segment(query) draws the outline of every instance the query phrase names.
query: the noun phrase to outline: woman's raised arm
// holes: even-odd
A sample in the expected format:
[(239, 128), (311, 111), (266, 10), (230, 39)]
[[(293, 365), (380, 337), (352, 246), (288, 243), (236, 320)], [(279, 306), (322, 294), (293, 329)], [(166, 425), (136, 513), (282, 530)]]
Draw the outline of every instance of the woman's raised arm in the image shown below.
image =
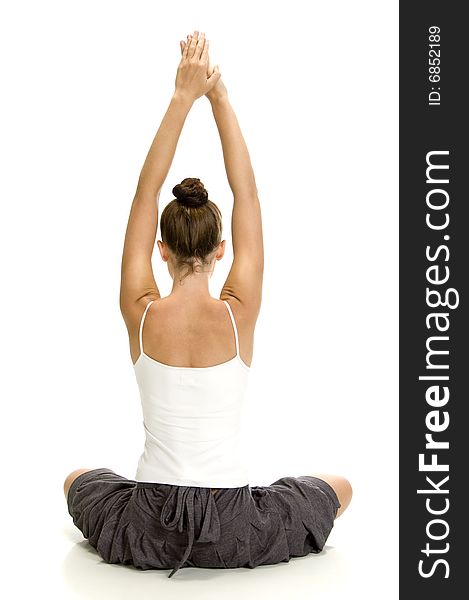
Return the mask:
[[(211, 102), (212, 110), (218, 129), (221, 141), (227, 178), (234, 197), (232, 220), (233, 263), (220, 295), (220, 299), (234, 299), (239, 302), (247, 319), (255, 322), (261, 306), (264, 259), (262, 224), (260, 204), (254, 175), (248, 150), (236, 116), (229, 99), (227, 89), (220, 77), (214, 86), (205, 94)], [(209, 57), (207, 75), (219, 75), (218, 65), (212, 68)], [(181, 52), (184, 53), (188, 44), (181, 41)]]
[[(229, 99), (227, 90), (220, 76), (218, 65), (213, 69), (208, 56), (207, 76), (219, 75), (215, 85), (205, 94), (210, 101), (221, 141), (227, 178), (234, 197), (232, 220), (233, 263), (220, 294), (221, 299), (234, 300), (242, 307), (238, 315), (242, 314), (252, 325), (256, 320), (261, 306), (264, 263), (264, 254), (261, 212), (255, 179), (248, 150), (236, 116)], [(186, 51), (188, 43), (181, 42), (181, 54)]]
[(233, 263), (220, 295), (221, 299), (236, 298), (243, 306), (247, 317), (256, 320), (260, 309), (262, 294), (262, 287), (264, 264), (264, 255), (261, 211), (254, 174), (246, 144), (225, 87), (220, 79), (215, 86), (207, 95), (211, 103), (213, 114), (219, 131), (228, 181), (234, 196), (232, 219)]
[(125, 320), (127, 313), (131, 319), (141, 298), (150, 295), (159, 297), (159, 291), (153, 275), (151, 260), (156, 236), (158, 221), (158, 202), (161, 189), (173, 160), (178, 141), (186, 118), (195, 100), (208, 92), (216, 83), (220, 76), (217, 72), (207, 78), (208, 52), (208, 41), (202, 36), (198, 38), (194, 37), (184, 50), (177, 72), (174, 92), (167, 110), (151, 145), (139, 177), (137, 189), (132, 204), (125, 237), (121, 268), (120, 306)]

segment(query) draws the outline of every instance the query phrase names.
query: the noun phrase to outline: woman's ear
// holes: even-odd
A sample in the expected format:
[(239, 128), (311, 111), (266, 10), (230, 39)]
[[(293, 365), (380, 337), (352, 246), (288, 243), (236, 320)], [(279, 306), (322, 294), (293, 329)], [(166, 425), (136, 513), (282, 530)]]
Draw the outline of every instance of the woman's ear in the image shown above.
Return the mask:
[(223, 258), (225, 250), (226, 240), (222, 240), (220, 243), (215, 256), (216, 260), (221, 260), (221, 258)]
[(157, 240), (157, 242), (161, 257), (164, 262), (167, 262), (169, 258), (169, 255), (166, 243), (163, 242), (159, 240)]

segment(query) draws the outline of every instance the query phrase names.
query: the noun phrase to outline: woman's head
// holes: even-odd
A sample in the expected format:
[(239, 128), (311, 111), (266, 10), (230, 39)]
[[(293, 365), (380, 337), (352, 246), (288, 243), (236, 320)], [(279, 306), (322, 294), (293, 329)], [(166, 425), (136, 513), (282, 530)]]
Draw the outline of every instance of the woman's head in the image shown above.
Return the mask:
[[(160, 226), (163, 245), (158, 242), (162, 258), (169, 261), (174, 270), (180, 272), (186, 268), (184, 277), (202, 269), (212, 263), (218, 250), (222, 250), (218, 259), (223, 256), (224, 246), (221, 239), (222, 233), (222, 217), (219, 209), (208, 197), (208, 193), (200, 179), (196, 178), (185, 178), (173, 188), (172, 192), (175, 197), (164, 209), (161, 215)], [(168, 253), (164, 253), (166, 244)]]

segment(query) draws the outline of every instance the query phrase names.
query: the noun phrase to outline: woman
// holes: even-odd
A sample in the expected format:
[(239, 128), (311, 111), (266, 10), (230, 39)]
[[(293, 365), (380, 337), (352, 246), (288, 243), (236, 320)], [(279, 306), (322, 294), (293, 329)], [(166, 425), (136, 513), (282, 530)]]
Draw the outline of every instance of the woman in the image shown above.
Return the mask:
[[(120, 306), (128, 330), (131, 356), (141, 396), (146, 440), (134, 481), (126, 478), (107, 468), (79, 469), (69, 474), (63, 487), (72, 519), (105, 562), (131, 564), (142, 569), (173, 567), (170, 577), (182, 566), (230, 568), (273, 564), (322, 550), (335, 520), (348, 506), (352, 492), (349, 482), (341, 476), (323, 475), (281, 478), (269, 486), (250, 486), (246, 467), (240, 459), (238, 443), (242, 406), (252, 358), (255, 323), (260, 310), (264, 261), (261, 213), (250, 157), (218, 68), (209, 65), (208, 40), (196, 31), (181, 44), (182, 57), (177, 72), (174, 94), (143, 165), (128, 222), (122, 260)], [(180, 133), (193, 102), (205, 95), (209, 99), (221, 140), (228, 180), (234, 196), (232, 220), (233, 263), (218, 300), (209, 294), (209, 281), (216, 262), (224, 256), (225, 240), (221, 240), (221, 215), (199, 178), (186, 178), (172, 189), (175, 198), (163, 210), (158, 248), (173, 280), (171, 295), (162, 298), (152, 272), (151, 260), (157, 228), (159, 195), (173, 159)]]

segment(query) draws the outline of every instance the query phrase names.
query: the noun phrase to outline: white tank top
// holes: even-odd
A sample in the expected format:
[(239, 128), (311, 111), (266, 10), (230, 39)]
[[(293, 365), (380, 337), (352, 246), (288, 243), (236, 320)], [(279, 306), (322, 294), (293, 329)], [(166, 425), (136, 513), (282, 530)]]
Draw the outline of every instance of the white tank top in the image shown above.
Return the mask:
[(139, 461), (135, 479), (139, 481), (145, 481), (184, 486), (223, 488), (243, 487), (249, 483), (249, 473), (240, 451), (240, 439), (244, 402), (250, 368), (240, 357), (237, 326), (230, 305), (225, 301), (233, 326), (236, 344), (236, 356), (225, 362), (207, 367), (181, 367), (164, 364), (145, 354), (143, 348), (143, 324), (152, 299), (147, 305), (142, 316), (139, 331), (139, 342), (140, 354), (134, 366), (142, 404), (145, 435), (145, 446)]

